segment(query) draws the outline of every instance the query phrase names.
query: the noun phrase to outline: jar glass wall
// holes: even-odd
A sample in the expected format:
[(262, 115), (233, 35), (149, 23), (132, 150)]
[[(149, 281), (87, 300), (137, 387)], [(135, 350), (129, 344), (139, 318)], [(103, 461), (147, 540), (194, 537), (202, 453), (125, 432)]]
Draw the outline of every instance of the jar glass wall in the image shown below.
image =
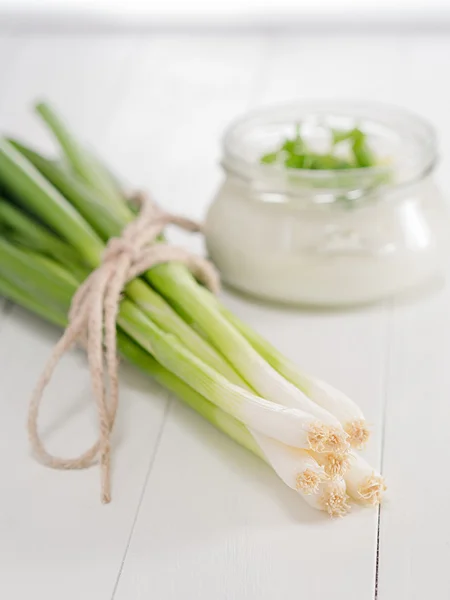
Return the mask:
[[(234, 124), (225, 135), (223, 163), (225, 178), (208, 212), (206, 223), (206, 237), (209, 254), (219, 269), (224, 282), (240, 290), (260, 297), (289, 303), (328, 306), (370, 302), (422, 284), (440, 274), (448, 220), (445, 202), (433, 181), (433, 172), (436, 161), (436, 145), (433, 130), (423, 120), (402, 110), (372, 104), (328, 103), (315, 102), (271, 109), (252, 114)], [(261, 163), (259, 158), (292, 132), (293, 126), (300, 121), (311, 136), (325, 135), (332, 128), (349, 129), (358, 125), (366, 134), (371, 147), (382, 160), (374, 167), (336, 171), (287, 169)]]

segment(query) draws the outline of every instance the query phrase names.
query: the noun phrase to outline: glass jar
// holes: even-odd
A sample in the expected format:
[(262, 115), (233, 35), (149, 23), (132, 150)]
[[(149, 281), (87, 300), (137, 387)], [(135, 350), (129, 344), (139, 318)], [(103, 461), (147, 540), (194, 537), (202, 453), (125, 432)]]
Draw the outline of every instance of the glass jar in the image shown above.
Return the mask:
[[(273, 108), (253, 113), (231, 125), (223, 138), (223, 163), (225, 178), (208, 212), (205, 227), (207, 248), (225, 283), (242, 291), (262, 298), (290, 303), (321, 306), (345, 305), (371, 302), (429, 281), (441, 272), (442, 243), (447, 237), (448, 218), (445, 203), (432, 178), (436, 162), (436, 143), (433, 129), (422, 119), (403, 110), (374, 104), (312, 102)], [(377, 166), (336, 171), (291, 169), (261, 162), (261, 156), (279, 146), (300, 123), (308, 143), (317, 144), (333, 129), (347, 130), (357, 126), (366, 134), (369, 145), (377, 157)]]

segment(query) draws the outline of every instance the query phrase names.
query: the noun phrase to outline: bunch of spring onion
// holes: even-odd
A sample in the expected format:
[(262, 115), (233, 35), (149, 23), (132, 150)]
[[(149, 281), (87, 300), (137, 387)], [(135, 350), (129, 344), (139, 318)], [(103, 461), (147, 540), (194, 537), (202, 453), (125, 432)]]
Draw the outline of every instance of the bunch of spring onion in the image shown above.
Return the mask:
[[(333, 387), (305, 374), (224, 307), (181, 264), (167, 263), (153, 268), (126, 286), (117, 317), (117, 338), (119, 351), (123, 356), (153, 377), (231, 438), (266, 461), (286, 484), (302, 496), (309, 504), (334, 516), (346, 514), (350, 499), (363, 504), (376, 505), (385, 487), (382, 478), (356, 451), (366, 443), (369, 433), (362, 412), (354, 402)], [(121, 235), (122, 230), (134, 217), (133, 210), (117, 181), (103, 165), (75, 139), (49, 106), (40, 103), (36, 110), (58, 141), (63, 156), (57, 160), (48, 159), (20, 142), (9, 139), (0, 139), (0, 294), (60, 326), (65, 326), (72, 297), (80, 284), (100, 263), (108, 239)]]

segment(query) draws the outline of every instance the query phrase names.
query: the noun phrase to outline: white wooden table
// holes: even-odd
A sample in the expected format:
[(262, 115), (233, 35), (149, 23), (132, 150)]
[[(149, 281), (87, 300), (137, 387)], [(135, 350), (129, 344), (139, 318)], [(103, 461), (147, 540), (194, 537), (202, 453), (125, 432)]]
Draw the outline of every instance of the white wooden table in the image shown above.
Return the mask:
[[(331, 521), (304, 505), (265, 465), (246, 453), (133, 368), (123, 367), (120, 413), (114, 439), (113, 503), (106, 507), (99, 503), (98, 471), (55, 472), (38, 465), (30, 458), (25, 433), (26, 409), (31, 390), (59, 331), (13, 305), (2, 304), (0, 323), (0, 599), (91, 600), (272, 600), (297, 598), (346, 600), (450, 598), (450, 475), (450, 288), (435, 290), (412, 302), (389, 302), (377, 307), (345, 313), (303, 312), (256, 305), (226, 293), (223, 301), (303, 366), (345, 390), (361, 404), (373, 424), (374, 436), (367, 454), (387, 477), (391, 496), (380, 512), (356, 509), (347, 519)], [(131, 183), (148, 187), (163, 205), (201, 218), (220, 179), (218, 137), (231, 118), (257, 104), (308, 97), (347, 97), (391, 101), (426, 115), (438, 126), (444, 157), (439, 174), (442, 184), (450, 190), (450, 38), (418, 36), (348, 37), (203, 36), (43, 37), (3, 35), (0, 40), (0, 127), (51, 149), (51, 144), (29, 108), (36, 98), (46, 96), (65, 114), (75, 128)], [(96, 421), (89, 403), (88, 381), (82, 356), (74, 355), (63, 362), (49, 393), (41, 425), (52, 450), (67, 454), (84, 448), (93, 439)]]

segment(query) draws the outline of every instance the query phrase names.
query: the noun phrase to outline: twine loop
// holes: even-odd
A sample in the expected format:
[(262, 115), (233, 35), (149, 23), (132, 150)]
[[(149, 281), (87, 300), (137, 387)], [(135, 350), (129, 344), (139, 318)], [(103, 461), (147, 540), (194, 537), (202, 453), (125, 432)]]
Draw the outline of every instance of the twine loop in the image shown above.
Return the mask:
[[(107, 504), (111, 499), (111, 481), (110, 475), (111, 447), (110, 438), (116, 416), (118, 404), (118, 366), (116, 332), (116, 322), (122, 294), (127, 283), (154, 266), (173, 261), (182, 262), (193, 274), (215, 294), (219, 287), (218, 275), (210, 262), (179, 247), (158, 241), (165, 227), (171, 224), (190, 232), (201, 232), (201, 226), (194, 221), (164, 211), (141, 192), (133, 198), (139, 209), (136, 218), (125, 227), (120, 237), (110, 239), (104, 252), (101, 263), (80, 286), (73, 297), (69, 313), (68, 324), (62, 336), (55, 346), (33, 393), (28, 412), (28, 433), (32, 451), (39, 462), (54, 469), (84, 469), (100, 461), (101, 473), (101, 501)], [(74, 458), (63, 458), (50, 454), (43, 443), (38, 430), (38, 418), (44, 392), (62, 356), (79, 341), (86, 349), (92, 386), (99, 422), (99, 435), (97, 441), (86, 451)]]

